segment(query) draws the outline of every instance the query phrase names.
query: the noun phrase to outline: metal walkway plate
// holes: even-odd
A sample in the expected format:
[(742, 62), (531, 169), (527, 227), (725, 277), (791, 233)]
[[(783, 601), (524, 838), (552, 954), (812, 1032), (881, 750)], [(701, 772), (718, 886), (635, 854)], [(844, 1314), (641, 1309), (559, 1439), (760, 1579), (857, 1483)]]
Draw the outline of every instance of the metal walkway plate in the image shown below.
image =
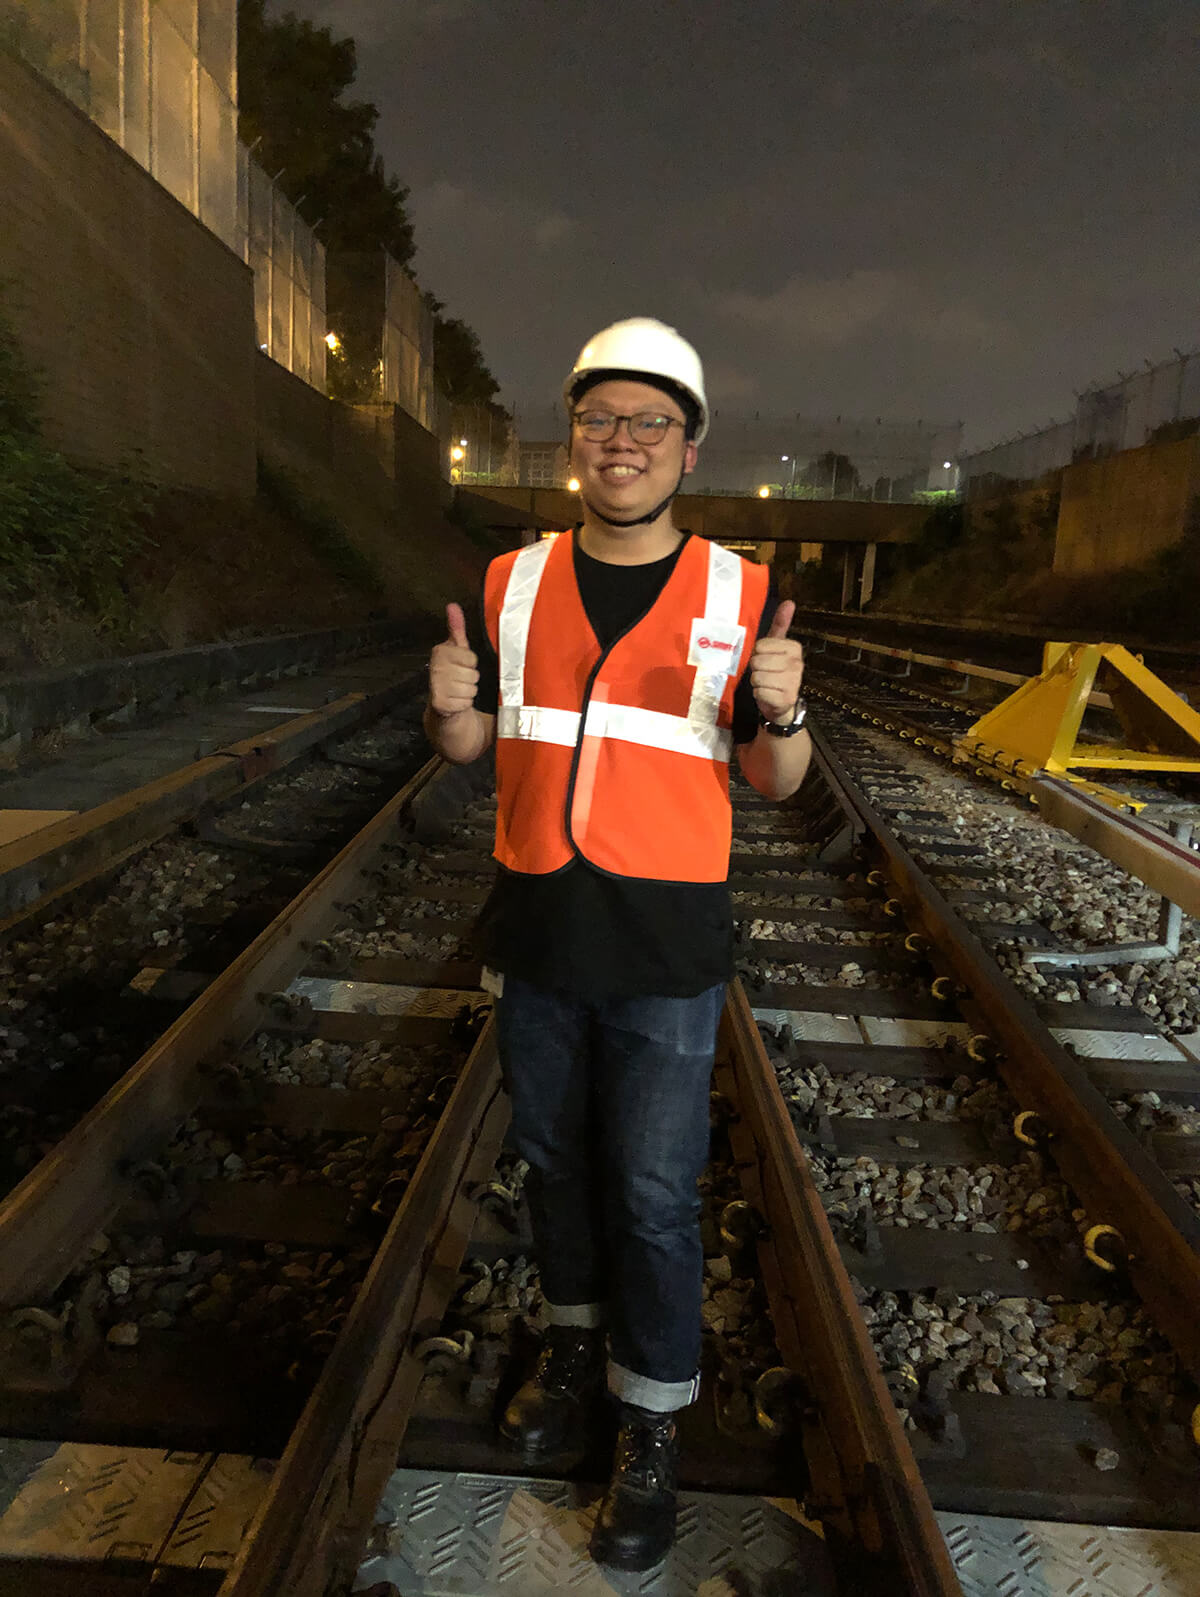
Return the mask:
[(676, 1547), (660, 1566), (641, 1574), (623, 1574), (597, 1566), (586, 1551), (599, 1501), (599, 1489), (535, 1479), (401, 1469), (391, 1477), (378, 1512), (374, 1545), (380, 1549), (361, 1566), (354, 1589), (361, 1591), (378, 1582), (391, 1581), (405, 1597), (532, 1597), (569, 1590), (593, 1597), (609, 1593), (649, 1593), (669, 1597), (835, 1597), (833, 1577), (824, 1541), (784, 1501), (743, 1496), (682, 1492)]
[(937, 1514), (966, 1597), (1196, 1597), (1200, 1591), (1200, 1534)]
[(32, 1441), (0, 1438), (0, 1585), (5, 1591), (5, 1561), (46, 1558), (89, 1565), (109, 1560), (207, 1570), (226, 1570), (235, 1559), (245, 1531), (269, 1485), (272, 1464), (245, 1456)]
[(1069, 1044), (1080, 1057), (1094, 1057), (1160, 1061), (1164, 1060), (1185, 1061), (1188, 1055), (1168, 1037), (1156, 1032), (1109, 1031), (1090, 1029), (1075, 1029), (1051, 1027), (1052, 1033), (1060, 1043)]
[(26, 1475), (0, 1515), (0, 1569), (5, 1558), (40, 1557), (96, 1562), (114, 1558), (152, 1563), (172, 1530), (181, 1507), (194, 1490), (211, 1456), (67, 1443), (58, 1446), (30, 1472), (21, 1471), (21, 1454), (29, 1444), (4, 1442), (4, 1450), (16, 1466), (15, 1476)]
[(777, 1028), (789, 1026), (793, 1037), (812, 1042), (844, 1042), (857, 1043), (862, 1040), (858, 1024), (852, 1016), (793, 1011), (756, 1005), (752, 1010), (755, 1021)]
[(343, 1012), (420, 1017), (454, 1018), (465, 1003), (491, 1003), (488, 994), (481, 990), (429, 988), (319, 977), (299, 976), (287, 988), (288, 995), (307, 999), (315, 1010), (338, 1013)]
[(861, 1017), (860, 1024), (863, 1036), (868, 1043), (884, 1046), (910, 1047), (914, 1046), (942, 1048), (953, 1042), (966, 1043), (973, 1029), (962, 1021), (944, 1020), (893, 1019), (881, 1017)]

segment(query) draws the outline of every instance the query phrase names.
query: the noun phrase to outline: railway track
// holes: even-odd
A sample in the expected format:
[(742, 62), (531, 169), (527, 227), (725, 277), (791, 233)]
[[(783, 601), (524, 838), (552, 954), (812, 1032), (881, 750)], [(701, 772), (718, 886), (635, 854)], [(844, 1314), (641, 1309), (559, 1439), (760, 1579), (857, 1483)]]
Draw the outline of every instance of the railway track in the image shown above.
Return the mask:
[[(431, 761), (327, 865), (0, 1204), (0, 1299), (7, 1309), (1, 1395), (4, 1434), (23, 1438), (36, 1477), (38, 1440), (56, 1443), (53, 1466), (98, 1507), (73, 1529), (58, 1521), (59, 1551), (36, 1540), (46, 1505), (27, 1496), (8, 1513), (11, 1540), (0, 1578), (19, 1577), (23, 1590), (59, 1590), (66, 1572), (105, 1591), (117, 1565), (129, 1591), (149, 1584), (238, 1592), (320, 1590), (346, 1558), (347, 1517), (370, 1512), (390, 1468), (391, 1391), (430, 1256), (446, 1223), (443, 1197), (483, 1143), (481, 1177), (496, 1157), (487, 1111), (499, 1092), (494, 1053), (457, 994), (412, 1016), (322, 1012), (282, 992), (308, 969), (320, 981), (324, 941), (361, 903), (364, 872), (387, 873), (436, 770)], [(136, 1475), (165, 1460), (186, 1462), (155, 1483), (169, 1504), (161, 1547), (121, 1534), (119, 1501)], [(241, 1518), (217, 1525), (230, 1492), (255, 1525), (244, 1539)], [(322, 1086), (301, 1072), (326, 1054)], [(254, 1465), (255, 1457), (279, 1460), (269, 1474)], [(89, 1542), (105, 1561), (87, 1565)]]
[[(777, 888), (742, 904), (755, 935), (743, 945), (743, 977), (759, 980), (755, 1012), (781, 1026), (780, 1067), (870, 1313), (889, 1374), (920, 1433), (918, 1453), (938, 1507), (1068, 1518), (1089, 1512), (1100, 1522), (1162, 1523), (1186, 1501), (1182, 1523), (1195, 1523), (1196, 1456), (1191, 1448), (1197, 1355), (1194, 1307), (1200, 1268), (1196, 1212), (1171, 1178), (1189, 1170), (1197, 1147), (1190, 1136), (1139, 1140), (1109, 1101), (1146, 1090), (1146, 1061), (1122, 1056), (1122, 1043), (1148, 1030), (1140, 1016), (1081, 1003), (1027, 1001), (958, 913), (981, 903), (989, 916), (999, 909), (974, 845), (921, 811), (911, 775), (856, 747), (855, 781), (824, 743), (821, 764), (856, 816), (885, 900), (852, 900), (858, 927), (843, 908), (825, 912), (852, 942), (789, 950), (779, 933), (799, 921), (809, 934), (812, 898), (788, 901)], [(1096, 1372), (1104, 1351), (1090, 1348), (1079, 1364), (1057, 1352), (1081, 1341), (1070, 1327), (1103, 1325), (1112, 1290), (1116, 1330), (1133, 1359)], [(1190, 1096), (1200, 1085), (1194, 1063), (1179, 1052), (1157, 1068)], [(925, 839), (920, 863), (893, 830), (896, 815)], [(1017, 1472), (1012, 1448), (1021, 1436), (1039, 1438)], [(991, 921), (991, 932), (1036, 938), (1037, 923), (1019, 928)], [(858, 785), (874, 774), (881, 792), (872, 803)], [(1031, 1401), (1043, 1392), (1079, 1394), (1069, 1402)], [(903, 917), (907, 933), (885, 931), (891, 917)], [(810, 979), (796, 985), (790, 951)]]
[[(429, 764), (319, 873), (0, 1205), (0, 1296), (8, 1310), (0, 1378), (4, 1434), (22, 1440), (28, 1479), (0, 1519), (0, 1574), (33, 1593), (63, 1589), (327, 1593), (366, 1580), (430, 1574), (413, 1549), (449, 1476), (494, 1502), (506, 1489), (554, 1514), (539, 1529), (581, 1581), (590, 1497), (585, 1483), (510, 1482), (490, 1424), (531, 1343), (537, 1293), (515, 1169), (503, 1150), (506, 1110), (470, 927), (488, 888), (491, 803), (469, 775)], [(1069, 1055), (997, 967), (966, 967), (972, 937), (830, 748), (821, 771), (788, 807), (739, 791), (732, 882), (743, 939), (717, 1060), (713, 1166), (706, 1180), (705, 1390), (684, 1428), (686, 1498), (680, 1548), (644, 1589), (686, 1591), (711, 1528), (750, 1492), (798, 1501), (808, 1520), (762, 1509), (738, 1555), (754, 1576), (803, 1573), (815, 1590), (952, 1595), (965, 1588), (948, 1516), (1004, 1512), (1174, 1528), (1195, 1527), (1196, 1213), (1104, 1098), (1138, 1082), (1130, 1060)], [(112, 1506), (127, 1488), (113, 1453), (160, 1468), (157, 1532), (133, 1531)], [(90, 1501), (114, 1514), (73, 1546), (51, 1509), (71, 1468)], [(884, 770), (894, 814), (913, 815), (911, 778)], [(1056, 1030), (1084, 1032), (1096, 1021), (1054, 1003)], [(1118, 1223), (1085, 1256), (1081, 1235), (1110, 1213)], [(494, 1554), (511, 1570), (530, 1539), (523, 1531)], [(961, 889), (968, 855), (946, 853)]]
[(0, 1066), (5, 1080), (5, 1102), (0, 1115), (0, 1193), (10, 1188), (74, 1121), (112, 1085), (171, 1020), (287, 903), (323, 860), (329, 859), (402, 777), (420, 767), (424, 742), (415, 712), (401, 709), (348, 736), (331, 737), (307, 759), (261, 779), (225, 805), (207, 805), (189, 826), (147, 844), (99, 879), (22, 916), (0, 947)]

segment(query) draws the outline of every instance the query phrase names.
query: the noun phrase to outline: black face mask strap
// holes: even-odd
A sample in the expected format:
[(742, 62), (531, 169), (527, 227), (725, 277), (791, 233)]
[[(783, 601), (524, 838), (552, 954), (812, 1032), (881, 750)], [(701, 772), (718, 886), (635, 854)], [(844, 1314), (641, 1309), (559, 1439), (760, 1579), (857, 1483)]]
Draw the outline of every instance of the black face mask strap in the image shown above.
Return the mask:
[(610, 526), (628, 528), (655, 522), (678, 494), (682, 486), (686, 472), (682, 471), (675, 487), (667, 497), (649, 513), (639, 518), (627, 521), (617, 520), (600, 513), (587, 499), (582, 500), (590, 512), (598, 519)]

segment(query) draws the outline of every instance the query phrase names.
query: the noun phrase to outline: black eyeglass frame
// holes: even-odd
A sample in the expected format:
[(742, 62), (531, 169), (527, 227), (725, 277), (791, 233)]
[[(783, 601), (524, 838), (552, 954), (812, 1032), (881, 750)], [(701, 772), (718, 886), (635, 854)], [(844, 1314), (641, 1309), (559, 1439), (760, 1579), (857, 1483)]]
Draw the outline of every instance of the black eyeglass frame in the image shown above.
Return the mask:
[[(601, 437), (584, 434), (589, 442), (604, 443), (616, 436), (622, 422), (626, 423), (632, 441), (647, 447), (655, 447), (664, 442), (672, 426), (677, 426), (686, 430), (688, 422), (656, 412), (643, 411), (631, 414), (618, 414), (597, 410), (578, 410), (572, 412), (571, 421), (583, 434), (583, 418), (587, 416), (605, 416), (612, 420), (612, 428)], [(640, 418), (647, 418), (665, 423), (661, 436), (652, 440), (636, 439), (631, 424)]]

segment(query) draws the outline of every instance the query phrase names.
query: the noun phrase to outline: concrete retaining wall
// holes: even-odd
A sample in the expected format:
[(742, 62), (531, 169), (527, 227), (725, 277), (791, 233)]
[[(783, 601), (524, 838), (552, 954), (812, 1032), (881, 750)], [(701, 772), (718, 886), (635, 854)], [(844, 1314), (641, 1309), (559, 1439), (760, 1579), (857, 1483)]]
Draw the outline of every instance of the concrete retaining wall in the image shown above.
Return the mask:
[(75, 461), (113, 464), (138, 457), (164, 483), (249, 498), (255, 490), (253, 365), (255, 353), (252, 277), (248, 267), (69, 101), (20, 60), (0, 50), (0, 301), (29, 360), (44, 374), (43, 410), (46, 436)]
[(489, 550), (479, 548), (444, 518), (453, 492), (440, 476), (438, 440), (395, 406), (350, 408), (317, 393), (262, 355), (255, 373), (258, 413), (258, 446), (265, 459), (297, 481), (311, 500), (334, 514), (349, 536), (381, 573), (380, 603), (396, 615), (441, 615), (447, 600), (474, 602)]
[(1200, 515), (1200, 436), (1172, 442), (1147, 445), (1098, 460), (1077, 463), (1064, 469), (1054, 562), (1054, 573), (1069, 576), (1093, 576), (1146, 565), (1158, 554), (1180, 542), (1192, 521)]
[(402, 646), (410, 641), (408, 629), (392, 621), (360, 626), (205, 645), (177, 651), (151, 653), (65, 669), (49, 669), (27, 675), (0, 676), (0, 754), (12, 759), (37, 736), (55, 730), (80, 735), (105, 724), (127, 724), (168, 712), (184, 697), (204, 698), (239, 687), (315, 672), (334, 663), (370, 651)]

